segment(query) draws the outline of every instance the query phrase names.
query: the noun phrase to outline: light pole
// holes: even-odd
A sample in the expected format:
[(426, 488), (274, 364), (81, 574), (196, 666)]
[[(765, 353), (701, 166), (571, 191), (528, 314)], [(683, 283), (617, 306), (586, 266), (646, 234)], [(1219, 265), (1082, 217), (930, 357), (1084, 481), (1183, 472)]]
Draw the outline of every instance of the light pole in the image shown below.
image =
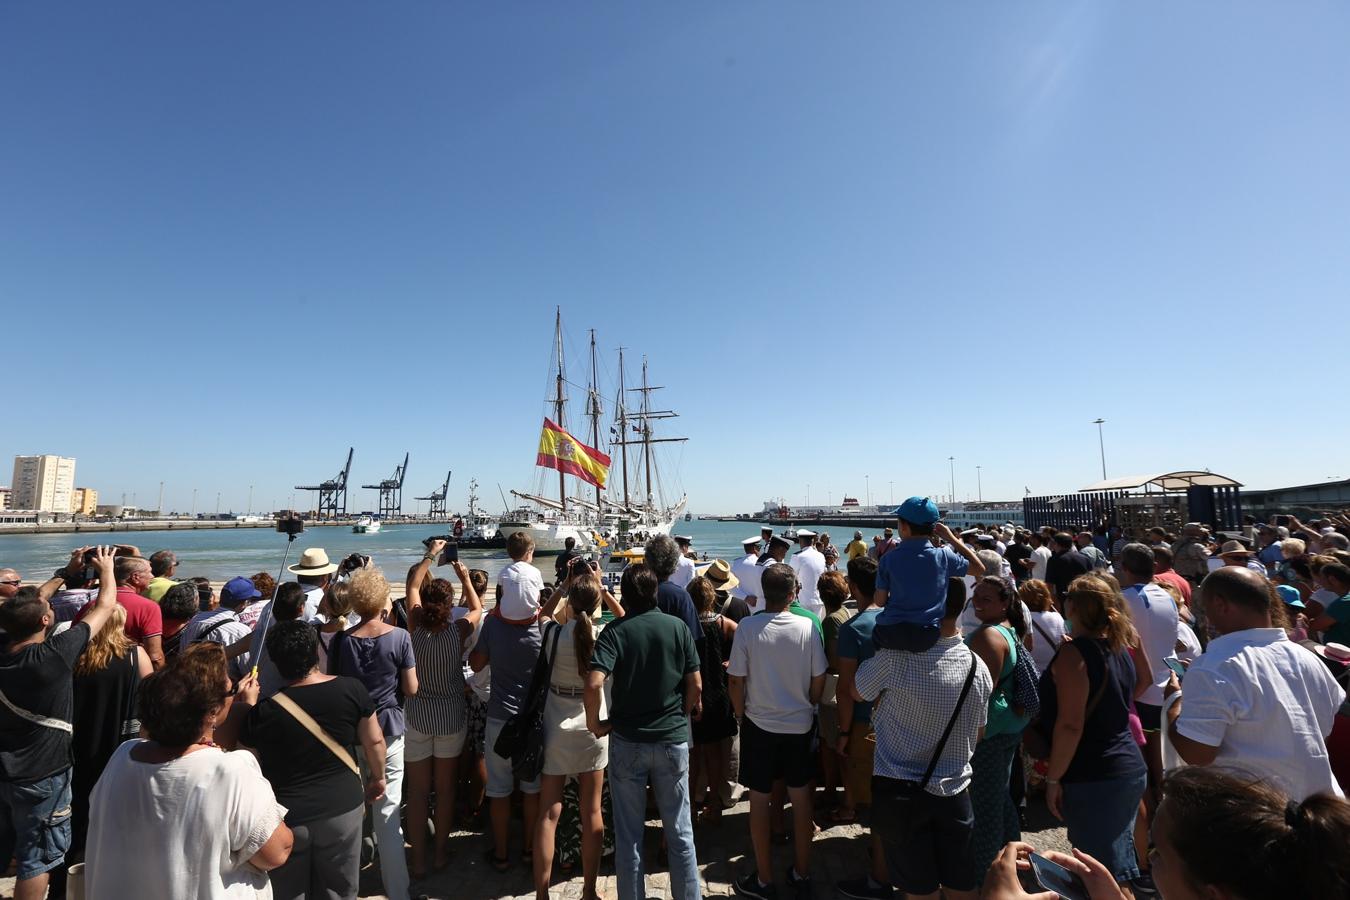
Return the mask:
[(1106, 469), (1104, 451), (1104, 441), (1102, 431), (1102, 426), (1106, 420), (1099, 417), (1092, 422), (1097, 425), (1099, 432), (1099, 446), (1101, 457), (1102, 480), (1106, 480)]
[(806, 486), (806, 499), (805, 506), (810, 507), (810, 486), (809, 482)]
[(976, 465), (977, 473), (977, 499), (982, 503), (982, 473), (981, 475), (982, 466)]
[(163, 501), (164, 483), (162, 480), (159, 484), (159, 492), (156, 511), (157, 517), (163, 518)]
[(951, 501), (954, 505), (956, 501), (955, 497), (954, 478), (954, 456), (949, 456), (950, 480), (950, 491)]
[(250, 484), (249, 491), (247, 514), (251, 516), (251, 509), (254, 486)]
[(865, 475), (866, 494), (867, 504), (870, 510), (871, 505), (870, 494), (870, 475)]
[(194, 487), (192, 497), (191, 518), (196, 519), (196, 509), (198, 489)]
[(221, 496), (221, 492), (218, 491), (217, 495), (216, 510), (216, 518), (219, 519), (220, 510)]
[(894, 505), (894, 498), (893, 481), (888, 481), (889, 489), (889, 500), (890, 504)]

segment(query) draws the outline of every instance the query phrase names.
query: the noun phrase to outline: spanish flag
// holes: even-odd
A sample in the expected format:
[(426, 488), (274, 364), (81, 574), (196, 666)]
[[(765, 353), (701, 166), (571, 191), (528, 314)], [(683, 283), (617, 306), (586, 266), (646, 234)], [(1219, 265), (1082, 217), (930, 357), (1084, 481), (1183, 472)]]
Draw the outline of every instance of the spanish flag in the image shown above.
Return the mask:
[(537, 465), (572, 475), (590, 484), (603, 488), (606, 483), (611, 458), (599, 451), (582, 443), (549, 419), (545, 418), (538, 448)]

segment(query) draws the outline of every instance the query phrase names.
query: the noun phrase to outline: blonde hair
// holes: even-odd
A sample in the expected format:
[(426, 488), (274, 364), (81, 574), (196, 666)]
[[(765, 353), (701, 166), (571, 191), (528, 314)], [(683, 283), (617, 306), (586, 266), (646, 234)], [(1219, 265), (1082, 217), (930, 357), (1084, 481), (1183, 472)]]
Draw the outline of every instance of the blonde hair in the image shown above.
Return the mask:
[(1306, 552), (1307, 546), (1304, 540), (1297, 538), (1288, 538), (1281, 541), (1281, 551), (1284, 558), (1288, 559), (1304, 555)]
[(371, 566), (356, 570), (349, 580), (348, 596), (353, 611), (363, 620), (369, 620), (378, 617), (388, 604), (390, 597), (390, 586), (381, 569)]
[(1104, 638), (1112, 651), (1117, 653), (1127, 648), (1133, 642), (1134, 630), (1130, 614), (1118, 587), (1114, 586), (1114, 580), (1101, 575), (1084, 575), (1075, 579), (1068, 588), (1066, 600), (1066, 611), (1076, 627), (1075, 631), (1087, 636)]
[(115, 604), (108, 618), (98, 632), (92, 636), (77, 661), (73, 671), (77, 675), (89, 675), (103, 670), (115, 659), (120, 659), (128, 653), (133, 644), (125, 634), (126, 610), (119, 604)]
[(1022, 584), (1018, 591), (1019, 598), (1032, 612), (1046, 612), (1053, 609), (1053, 597), (1049, 586), (1044, 580), (1032, 579)]

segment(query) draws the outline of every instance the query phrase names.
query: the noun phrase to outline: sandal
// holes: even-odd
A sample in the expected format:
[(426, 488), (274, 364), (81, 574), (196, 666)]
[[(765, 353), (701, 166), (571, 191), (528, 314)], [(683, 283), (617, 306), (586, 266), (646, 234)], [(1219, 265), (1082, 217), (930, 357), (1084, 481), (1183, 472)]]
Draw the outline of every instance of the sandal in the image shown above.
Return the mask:
[(825, 817), (828, 822), (834, 825), (848, 825), (856, 823), (857, 819), (857, 814), (856, 809), (852, 809), (845, 811), (843, 806), (837, 806), (830, 810)]
[(509, 859), (497, 857), (495, 853), (495, 848), (489, 847), (484, 854), (484, 859), (498, 874), (506, 874), (510, 869)]

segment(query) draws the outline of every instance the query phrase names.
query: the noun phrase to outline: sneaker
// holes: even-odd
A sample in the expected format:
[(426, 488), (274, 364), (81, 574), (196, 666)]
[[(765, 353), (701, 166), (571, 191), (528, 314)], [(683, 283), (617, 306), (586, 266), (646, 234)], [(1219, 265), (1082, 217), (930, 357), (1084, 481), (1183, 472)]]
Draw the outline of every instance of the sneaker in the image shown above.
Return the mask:
[(1141, 900), (1146, 900), (1146, 898), (1153, 898), (1161, 896), (1152, 878), (1150, 873), (1142, 873), (1128, 883), (1135, 896)]
[(797, 876), (794, 865), (789, 865), (786, 874), (786, 881), (789, 889), (797, 900), (811, 900), (813, 895), (811, 878), (802, 878)]
[(773, 885), (762, 885), (759, 881), (756, 873), (752, 871), (733, 883), (734, 889), (737, 894), (757, 900), (775, 900)]
[(865, 876), (860, 878), (842, 880), (835, 885), (839, 894), (852, 900), (892, 900), (894, 893), (893, 888), (888, 885), (872, 887), (869, 878)]

